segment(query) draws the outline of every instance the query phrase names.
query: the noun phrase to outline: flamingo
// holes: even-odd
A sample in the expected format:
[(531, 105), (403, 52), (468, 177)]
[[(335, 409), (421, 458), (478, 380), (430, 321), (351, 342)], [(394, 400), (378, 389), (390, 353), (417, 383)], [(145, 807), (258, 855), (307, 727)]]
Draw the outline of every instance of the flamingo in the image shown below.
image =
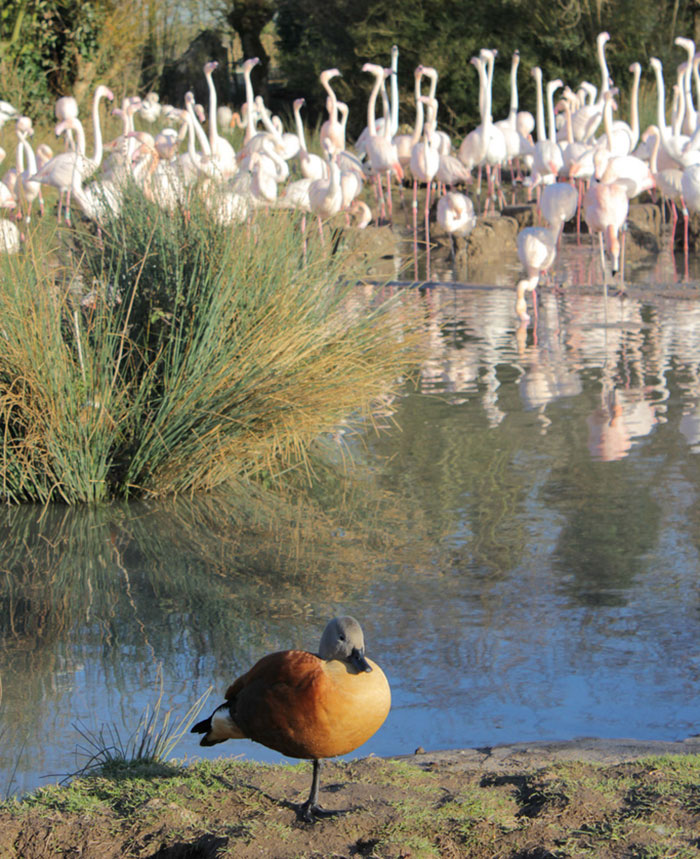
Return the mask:
[(230, 142), (218, 134), (217, 123), (217, 96), (212, 74), (218, 67), (218, 62), (210, 61), (205, 64), (203, 68), (209, 91), (209, 142), (213, 161), (220, 172), (222, 178), (229, 178), (234, 175), (237, 169), (236, 154), (234, 149)]
[(586, 104), (573, 113), (572, 117), (574, 136), (575, 140), (585, 142), (591, 141), (602, 119), (604, 103), (603, 98), (604, 93), (610, 88), (610, 78), (605, 55), (605, 46), (610, 37), (609, 32), (600, 32), (596, 38), (597, 53), (601, 75), (600, 99), (592, 103)]
[(607, 281), (605, 263), (605, 242), (612, 259), (612, 275), (616, 274), (620, 267), (620, 248), (619, 233), (626, 220), (629, 207), (629, 201), (624, 185), (614, 182), (608, 183), (594, 180), (583, 198), (584, 217), (591, 233), (599, 233), (601, 261), (603, 267), (604, 291), (607, 298)]
[(662, 197), (668, 200), (672, 215), (671, 248), (675, 246), (675, 232), (678, 220), (677, 203), (683, 207), (681, 179), (683, 171), (680, 167), (672, 167), (661, 170), (658, 166), (658, 158), (661, 136), (657, 126), (652, 125), (647, 128), (642, 136), (642, 143), (653, 137), (654, 141), (649, 164), (656, 186)]
[(454, 241), (454, 235), (465, 237), (469, 235), (476, 223), (476, 217), (472, 201), (464, 194), (452, 191), (440, 197), (437, 204), (436, 217), (439, 224), (450, 236), (451, 256), (455, 258)]
[(534, 291), (538, 282), (525, 278), (518, 282), (516, 286), (516, 292), (515, 311), (521, 323), (526, 326), (530, 321), (530, 316), (527, 310), (527, 304), (526, 293), (529, 292), (533, 293), (533, 302), (534, 312), (536, 313), (535, 295)]
[[(389, 135), (392, 139), (397, 134), (398, 126), (398, 46), (392, 45), (390, 69), (386, 71), (391, 77), (391, 85), (392, 103), (389, 111), (391, 118), (391, 126), (389, 129)], [(370, 135), (369, 122), (362, 131), (357, 139), (354, 147), (360, 158), (364, 158), (367, 154), (367, 142)], [(384, 124), (386, 118), (382, 117), (375, 120), (376, 133), (383, 134), (387, 131)]]
[(0, 99), (0, 130), (8, 120), (17, 118), (19, 114), (16, 108), (8, 102)]
[(547, 83), (547, 105), (549, 125), (549, 136), (546, 132), (544, 120), (544, 109), (542, 89), (542, 70), (536, 66), (531, 71), (536, 83), (537, 109), (537, 142), (534, 147), (532, 172), (534, 176), (533, 186), (537, 186), (541, 183), (546, 184), (555, 181), (556, 177), (563, 167), (563, 160), (562, 151), (556, 140), (556, 131), (554, 119), (553, 94), (557, 88), (562, 86), (562, 81), (558, 79)]
[(322, 221), (331, 217), (339, 212), (342, 206), (342, 192), (340, 180), (340, 172), (335, 157), (331, 155), (328, 141), (324, 147), (329, 163), (329, 177), (315, 180), (309, 187), (309, 201), (311, 210), (317, 217), (320, 237), (323, 243), (323, 236)]
[[(509, 114), (507, 118), (498, 121), (494, 124), (504, 135), (506, 150), (506, 155), (511, 171), (511, 183), (515, 183), (516, 172), (513, 165), (521, 156), (530, 152), (531, 143), (528, 138), (534, 126), (534, 119), (531, 114), (527, 114), (532, 122), (532, 126), (524, 136), (521, 132), (518, 124), (519, 118), (518, 109), (519, 105), (517, 85), (517, 72), (520, 60), (520, 54), (517, 49), (513, 54), (511, 64), (511, 97)], [(526, 119), (520, 119), (521, 125), (525, 123)]]
[(579, 196), (577, 190), (568, 183), (562, 182), (556, 182), (543, 187), (540, 199), (539, 208), (544, 218), (552, 227), (565, 223), (574, 217), (578, 208)]
[[(5, 182), (3, 177), (3, 181), (0, 181), (0, 208), (15, 208), (17, 201), (13, 192)], [(6, 156), (5, 150), (0, 147), (0, 164)], [(14, 177), (16, 175), (16, 167), (12, 168)]]
[(686, 135), (693, 135), (696, 130), (697, 124), (697, 113), (693, 104), (691, 88), (691, 79), (693, 71), (693, 64), (695, 56), (695, 45), (694, 40), (680, 36), (675, 38), (674, 43), (678, 46), (686, 50), (688, 59), (683, 72), (682, 89), (683, 102), (685, 107), (684, 122), (682, 129)]
[(496, 52), (489, 49), (483, 49), (480, 53), (485, 59), (487, 67), (487, 80), (485, 106), (485, 118), (484, 122), (486, 142), (484, 160), (486, 166), (489, 195), (489, 199), (493, 199), (494, 191), (499, 196), (502, 206), (505, 202), (500, 187), (500, 168), (507, 158), (507, 152), (505, 136), (500, 128), (493, 123), (492, 114), (492, 91), (494, 64)]
[[(492, 137), (500, 136), (500, 141), (496, 142), (496, 150), (502, 158), (505, 153), (505, 143), (500, 132), (496, 133), (494, 129), (491, 112), (491, 89), (486, 64), (493, 72), (493, 52), (484, 50), (481, 57), (472, 57), (470, 61), (477, 68), (480, 83), (479, 94), (479, 99), (481, 118), (481, 124), (471, 131), (463, 140), (458, 151), (458, 157), (470, 171), (474, 165), (479, 167), (479, 182), (476, 193), (480, 195), (481, 172), (483, 164), (487, 162)], [(488, 193), (487, 208), (492, 192), (490, 163), (487, 163)]]
[(0, 219), (0, 251), (9, 254), (13, 254), (19, 251), (21, 244), (20, 232), (17, 225), (5, 219)]
[[(450, 136), (445, 132), (437, 129), (436, 124), (431, 133), (431, 138), (434, 143), (442, 154), (450, 154), (452, 147)], [(430, 101), (434, 101), (437, 109), (436, 90), (437, 90), (438, 72), (434, 67), (423, 66), (423, 74), (430, 79), (429, 91), (427, 96)], [(437, 119), (437, 111), (434, 118)]]
[[(417, 277), (417, 191), (419, 182), (426, 184), (425, 211), (424, 215), (428, 278), (430, 265), (429, 211), (431, 183), (439, 167), (440, 159), (439, 152), (430, 139), (429, 124), (424, 122), (424, 128), (417, 127), (415, 133), (422, 130), (422, 141), (416, 142), (412, 149), (410, 164), (411, 173), (413, 177), (413, 201), (412, 206), (413, 212), (414, 256)], [(427, 104), (432, 111), (435, 100), (431, 100), (425, 96), (421, 96), (419, 101)]]
[(137, 112), (140, 118), (150, 124), (155, 123), (161, 115), (162, 107), (159, 101), (159, 96), (155, 91), (150, 91), (141, 102)]
[[(17, 149), (17, 183), (18, 195), (24, 214), (25, 222), (30, 223), (32, 206), (35, 199), (39, 198), (42, 216), (44, 211), (44, 205), (41, 196), (41, 184), (31, 178), (36, 174), (38, 168), (35, 154), (27, 137), (34, 132), (28, 117), (20, 117), (17, 123), (16, 132), (19, 142)], [(26, 156), (27, 166), (25, 170), (23, 156)]]
[(663, 169), (680, 165), (682, 160), (684, 148), (689, 139), (686, 135), (677, 134), (667, 126), (665, 115), (665, 91), (662, 64), (658, 58), (652, 57), (649, 61), (655, 75), (657, 90), (657, 126), (660, 132), (661, 148), (659, 152), (659, 167)]
[[(76, 99), (72, 96), (65, 96), (58, 99), (55, 104), (54, 109), (55, 117), (58, 122), (71, 118), (78, 118), (79, 114), (79, 107)], [(75, 146), (72, 129), (69, 129), (66, 134), (66, 148), (72, 150)]]
[(605, 104), (603, 118), (606, 133), (607, 147), (598, 149), (593, 157), (596, 168), (596, 177), (605, 183), (615, 182), (624, 186), (630, 200), (646, 190), (651, 190), (654, 186), (654, 179), (648, 164), (643, 160), (633, 155), (626, 154), (624, 150), (626, 146), (622, 147), (622, 153), (615, 150), (615, 144), (616, 138), (613, 131), (612, 115), (613, 97), (615, 90), (608, 90), (604, 96)]
[(421, 82), (424, 71), (423, 65), (418, 65), (414, 71), (414, 98), (416, 106), (416, 118), (414, 126), (414, 131), (410, 134), (405, 133), (401, 134), (395, 134), (392, 140), (393, 144), (397, 147), (397, 152), (400, 164), (404, 170), (409, 166), (410, 162), (412, 148), (418, 141), (420, 137), (420, 132), (415, 136), (415, 130), (419, 122), (419, 116), (422, 123), (423, 107), (419, 101), (421, 96)]
[[(99, 114), (99, 103), (103, 97), (113, 101), (113, 93), (107, 86), (99, 85), (94, 92), (92, 113), (94, 133), (94, 154), (90, 160), (85, 154), (85, 138), (82, 123), (76, 118), (59, 123), (56, 129), (57, 136), (70, 125), (77, 132), (77, 151), (59, 153), (40, 168), (31, 180), (55, 186), (59, 191), (66, 191), (65, 214), (66, 223), (70, 224), (70, 195), (74, 171), (79, 173), (81, 182), (93, 174), (101, 164), (103, 152), (103, 145)], [(61, 208), (59, 200), (58, 217), (60, 221)]]
[(300, 146), (298, 155), (301, 172), (303, 177), (313, 180), (319, 179), (327, 177), (329, 173), (327, 163), (319, 156), (308, 151), (306, 146), (304, 130), (300, 112), (305, 103), (305, 98), (298, 98), (293, 103), (293, 109)]
[[(380, 66), (370, 63), (366, 63), (361, 70), (375, 75), (375, 81), (368, 104), (367, 113), (369, 134), (366, 145), (367, 155), (376, 178), (378, 187), (378, 192), (383, 214), (384, 202), (381, 187), (381, 175), (386, 172), (389, 183), (392, 170), (400, 182), (403, 178), (403, 170), (399, 162), (397, 148), (391, 141), (389, 120), (386, 116), (385, 128), (387, 133), (379, 133), (375, 120), (375, 107), (377, 98), (385, 78), (384, 69)], [(391, 194), (389, 189), (388, 211), (391, 218)]]
[(246, 95), (245, 109), (246, 115), (246, 120), (244, 140), (244, 144), (238, 155), (239, 161), (250, 152), (249, 147), (250, 142), (256, 133), (257, 115), (252, 84), (251, 75), (253, 68), (260, 63), (259, 58), (254, 57), (245, 60), (241, 67), (244, 80)]
[(341, 151), (345, 149), (345, 139), (343, 127), (339, 119), (337, 104), (337, 98), (330, 84), (330, 80), (342, 73), (336, 68), (323, 70), (320, 75), (320, 81), (328, 95), (327, 103), (329, 118), (321, 126), (320, 135), (321, 145), (325, 141), (329, 141), (331, 154)]

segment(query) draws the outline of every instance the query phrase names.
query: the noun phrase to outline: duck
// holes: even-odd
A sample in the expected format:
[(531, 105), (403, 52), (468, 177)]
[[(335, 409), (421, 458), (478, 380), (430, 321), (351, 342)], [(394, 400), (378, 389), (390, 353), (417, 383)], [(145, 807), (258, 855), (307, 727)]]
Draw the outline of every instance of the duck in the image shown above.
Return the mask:
[(268, 654), (230, 685), (225, 694), (225, 700), (209, 717), (191, 727), (191, 733), (203, 734), (199, 745), (212, 746), (228, 739), (247, 738), (290, 757), (313, 760), (313, 775), (309, 797), (299, 808), (299, 818), (308, 823), (327, 813), (318, 804), (321, 759), (339, 756), (355, 750), (376, 733), (385, 721), (391, 706), (390, 686), (382, 669), (365, 655), (364, 635), (359, 622), (351, 616), (339, 616), (329, 621), (323, 632), (317, 654), (301, 650), (287, 650)]

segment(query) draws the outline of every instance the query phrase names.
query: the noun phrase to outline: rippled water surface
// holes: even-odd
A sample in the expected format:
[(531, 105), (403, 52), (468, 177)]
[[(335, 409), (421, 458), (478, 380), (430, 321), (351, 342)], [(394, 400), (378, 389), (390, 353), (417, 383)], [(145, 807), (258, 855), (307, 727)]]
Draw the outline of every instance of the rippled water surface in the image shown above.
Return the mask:
[[(158, 504), (119, 505), (95, 511), (17, 509), (3, 510), (0, 591), (0, 792), (23, 791), (86, 764), (92, 735), (127, 737), (163, 688), (162, 707), (178, 718), (212, 684), (212, 707), (233, 677), (267, 651), (293, 646), (314, 649), (329, 615), (352, 612), (364, 625), (369, 654), (386, 669), (395, 699), (387, 724), (357, 754), (382, 754), (584, 735), (679, 739), (697, 731), (700, 670), (700, 492), (700, 306), (697, 287), (678, 278), (671, 254), (629, 264), (630, 294), (603, 302), (599, 271), (591, 270), (591, 246), (568, 239), (553, 280), (564, 289), (542, 288), (536, 327), (515, 324), (512, 283), (518, 262), (505, 260), (498, 276), (470, 271), (474, 281), (489, 287), (447, 286), (405, 293), (403, 301), (421, 302), (431, 348), (415, 379), (405, 383), (394, 418), (379, 434), (342, 429), (322, 442), (320, 464), (308, 499), (246, 500), (225, 493)], [(244, 741), (204, 751), (188, 734), (174, 751), (179, 758), (241, 753), (265, 761), (279, 756)], [(358, 288), (358, 302), (375, 301), (382, 288)], [(434, 280), (458, 276), (436, 267)], [(352, 461), (345, 478), (338, 468)]]

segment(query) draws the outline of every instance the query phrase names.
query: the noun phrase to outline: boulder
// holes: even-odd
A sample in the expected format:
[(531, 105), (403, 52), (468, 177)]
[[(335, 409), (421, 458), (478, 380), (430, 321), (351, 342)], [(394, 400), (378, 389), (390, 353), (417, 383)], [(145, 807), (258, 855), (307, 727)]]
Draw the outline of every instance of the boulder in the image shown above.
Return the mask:
[(513, 217), (501, 215), (480, 217), (467, 240), (467, 254), (470, 261), (501, 257), (505, 251), (515, 251), (517, 247), (517, 237), (519, 230), (518, 221)]

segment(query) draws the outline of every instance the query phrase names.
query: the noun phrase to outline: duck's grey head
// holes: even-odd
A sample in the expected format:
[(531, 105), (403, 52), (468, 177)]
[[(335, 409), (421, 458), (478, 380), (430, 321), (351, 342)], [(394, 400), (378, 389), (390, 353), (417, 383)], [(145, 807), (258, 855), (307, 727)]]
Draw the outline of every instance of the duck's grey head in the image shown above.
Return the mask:
[(364, 636), (360, 625), (353, 617), (345, 616), (332, 619), (327, 625), (322, 635), (319, 650), (319, 656), (325, 660), (338, 659), (348, 662), (359, 671), (370, 672), (372, 669), (365, 656)]

